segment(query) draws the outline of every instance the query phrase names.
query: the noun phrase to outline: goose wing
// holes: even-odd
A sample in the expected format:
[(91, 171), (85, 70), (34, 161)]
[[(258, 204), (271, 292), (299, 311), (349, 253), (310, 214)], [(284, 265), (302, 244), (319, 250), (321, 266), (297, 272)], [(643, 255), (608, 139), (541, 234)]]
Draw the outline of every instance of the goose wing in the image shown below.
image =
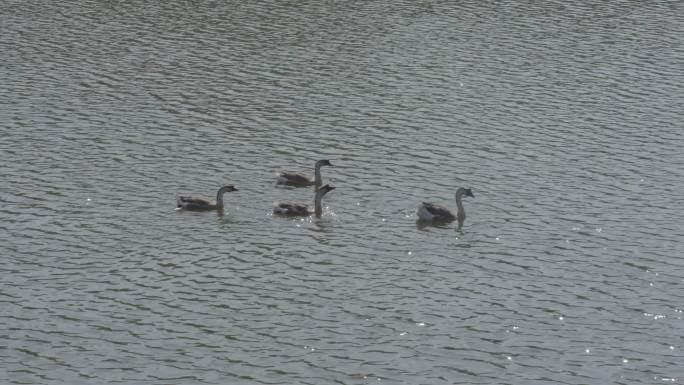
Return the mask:
[(278, 175), (278, 184), (308, 184), (312, 183), (312, 178), (302, 173), (294, 172), (283, 172)]
[(178, 199), (179, 204), (183, 203), (187, 204), (206, 205), (210, 205), (211, 203), (209, 200), (201, 198), (189, 197), (180, 196)]
[(450, 211), (450, 210), (443, 206), (425, 202), (422, 203), (424, 209), (434, 217), (434, 219), (455, 219), (454, 215)]
[(308, 206), (302, 204), (292, 203), (276, 203), (274, 206), (274, 213), (278, 214), (293, 215), (308, 215), (309, 213)]
[(205, 210), (210, 209), (214, 207), (214, 203), (209, 201), (205, 199), (199, 198), (187, 197), (179, 196), (177, 202), (177, 209), (196, 210)]

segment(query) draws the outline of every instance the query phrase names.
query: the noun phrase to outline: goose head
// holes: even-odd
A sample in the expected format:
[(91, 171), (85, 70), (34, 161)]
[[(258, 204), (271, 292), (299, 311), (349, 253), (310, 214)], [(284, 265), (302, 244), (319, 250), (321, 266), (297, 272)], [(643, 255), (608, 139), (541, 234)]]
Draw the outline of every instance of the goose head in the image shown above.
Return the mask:
[(240, 191), (232, 185), (226, 185), (222, 187), (221, 186), (220, 192), (227, 192)]
[(474, 199), (474, 194), (473, 194), (471, 189), (469, 188), (462, 188), (462, 187), (457, 189), (455, 194), (458, 201), (459, 199), (460, 201), (461, 197), (473, 197)]
[(330, 161), (326, 159), (324, 159), (316, 162), (315, 167), (329, 166), (334, 167)]

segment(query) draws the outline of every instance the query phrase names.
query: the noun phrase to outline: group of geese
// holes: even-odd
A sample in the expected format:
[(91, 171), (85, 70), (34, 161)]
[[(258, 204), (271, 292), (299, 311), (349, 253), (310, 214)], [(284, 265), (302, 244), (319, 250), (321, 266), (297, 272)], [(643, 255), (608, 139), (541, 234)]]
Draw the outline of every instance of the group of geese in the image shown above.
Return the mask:
[[(314, 168), (314, 178), (300, 172), (282, 172), (278, 174), (276, 184), (285, 186), (298, 187), (314, 186), (315, 190), (313, 212), (308, 205), (297, 203), (274, 203), (273, 214), (287, 216), (308, 216), (313, 214), (320, 218), (322, 214), (321, 199), (329, 192), (336, 188), (327, 184), (322, 186), (321, 167), (326, 166), (334, 167), (328, 159), (316, 161)], [(458, 188), (455, 194), (457, 209), (456, 216), (444, 206), (423, 202), (418, 206), (416, 213), (420, 221), (438, 223), (458, 221), (458, 229), (461, 229), (466, 218), (465, 211), (462, 202), (463, 197), (474, 197), (471, 188)], [(232, 185), (225, 185), (218, 190), (215, 201), (193, 197), (180, 196), (177, 200), (177, 210), (198, 211), (222, 211), (224, 207), (223, 195), (227, 192), (239, 191)]]

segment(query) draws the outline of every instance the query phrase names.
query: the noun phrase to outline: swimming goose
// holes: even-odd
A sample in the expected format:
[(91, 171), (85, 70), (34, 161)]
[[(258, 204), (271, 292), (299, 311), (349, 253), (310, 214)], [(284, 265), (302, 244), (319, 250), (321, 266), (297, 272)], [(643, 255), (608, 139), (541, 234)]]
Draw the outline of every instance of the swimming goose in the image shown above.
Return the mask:
[(310, 210), (309, 206), (303, 204), (291, 203), (275, 203), (274, 206), (273, 213), (276, 214), (292, 216), (307, 216), (313, 213), (320, 218), (322, 213), (321, 201), (323, 196), (336, 188), (326, 184), (326, 185), (318, 189), (315, 194), (314, 204), (315, 208), (314, 212)]
[(310, 176), (301, 173), (293, 172), (283, 172), (278, 174), (277, 183), (279, 185), (286, 185), (298, 187), (302, 187), (314, 185), (318, 189), (322, 184), (322, 179), (320, 170), (322, 166), (333, 166), (329, 160), (320, 160), (315, 163), (315, 175), (313, 181)]
[(459, 188), (456, 192), (455, 196), (457, 207), (457, 213), (455, 217), (450, 210), (443, 206), (423, 202), (419, 207), (418, 205), (417, 214), (421, 221), (431, 221), (436, 222), (440, 221), (445, 222), (449, 222), (457, 219), (459, 223), (458, 229), (461, 229), (466, 218), (465, 211), (463, 207), (462, 200), (463, 196), (475, 198), (471, 190), (472, 189)]
[(239, 190), (232, 185), (227, 185), (222, 187), (218, 190), (215, 202), (200, 198), (179, 196), (177, 200), (177, 210), (199, 211), (222, 210), (224, 206), (223, 197), (224, 193), (229, 192), (237, 191)]

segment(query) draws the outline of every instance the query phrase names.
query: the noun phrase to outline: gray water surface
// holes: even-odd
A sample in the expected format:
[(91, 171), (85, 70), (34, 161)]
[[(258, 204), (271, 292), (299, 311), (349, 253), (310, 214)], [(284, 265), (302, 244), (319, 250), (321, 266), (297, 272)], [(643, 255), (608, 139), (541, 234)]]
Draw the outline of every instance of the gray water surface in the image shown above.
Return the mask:
[[(0, 4), (0, 216), (0, 384), (656, 384), (684, 382), (684, 115), (684, 4), (680, 1), (535, 2), (345, 1), (321, 2), (227, 1), (5, 1)], [(336, 167), (323, 169), (324, 180), (338, 188), (325, 198), (322, 218), (292, 219), (271, 216), (273, 201), (313, 201), (312, 189), (275, 188), (275, 172), (286, 170), (313, 172), (314, 161), (329, 158)], [(415, 208), (422, 200), (455, 207), (453, 195), (457, 187), (472, 187), (475, 197), (464, 201), (468, 216), (462, 234), (455, 225), (425, 226), (416, 223)], [(174, 211), (176, 195), (212, 195), (227, 182), (241, 190), (227, 195), (225, 215)]]

